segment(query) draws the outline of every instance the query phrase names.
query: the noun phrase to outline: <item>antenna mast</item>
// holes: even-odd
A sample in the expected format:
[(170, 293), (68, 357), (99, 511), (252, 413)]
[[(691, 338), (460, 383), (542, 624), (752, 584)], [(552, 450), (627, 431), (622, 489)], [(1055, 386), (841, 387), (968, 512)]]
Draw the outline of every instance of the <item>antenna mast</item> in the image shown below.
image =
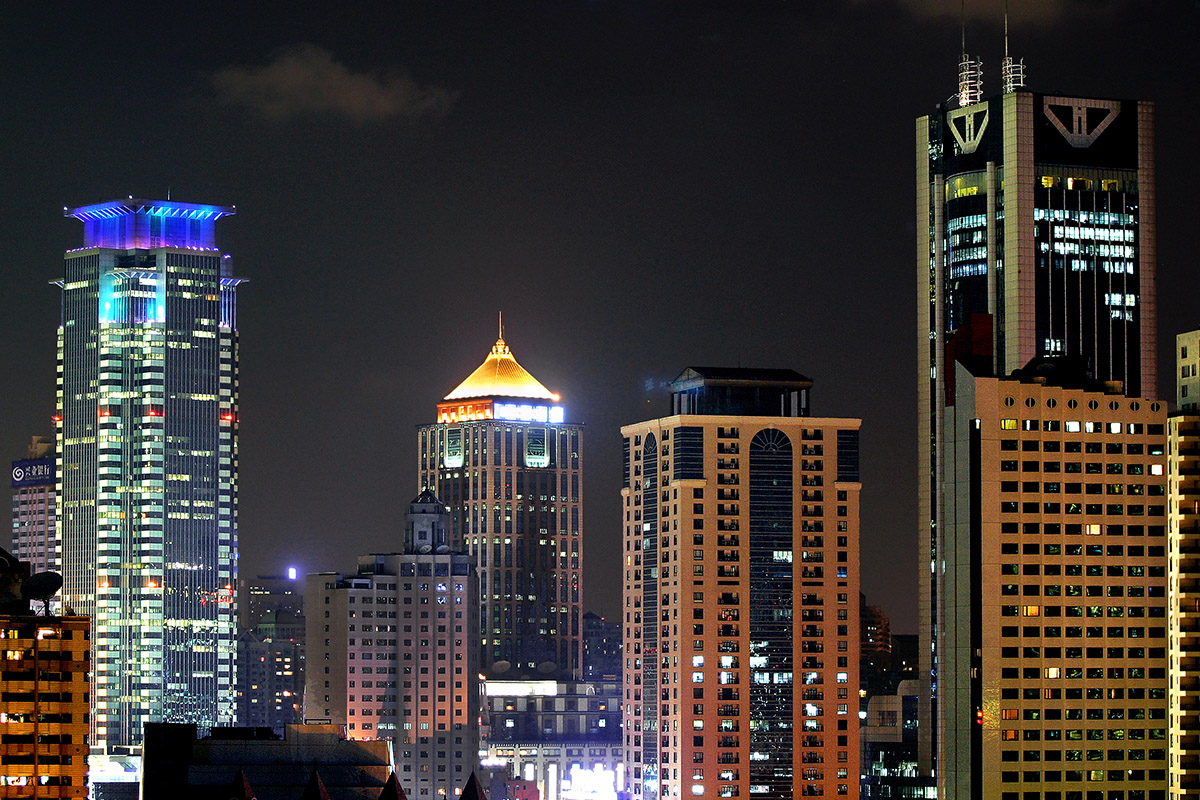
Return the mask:
[(962, 46), (959, 67), (959, 86), (958, 97), (960, 107), (966, 107), (980, 102), (983, 96), (982, 81), (983, 75), (981, 59), (973, 58), (967, 54), (965, 40), (965, 4), (966, 0), (962, 0)]
[(1025, 88), (1025, 67), (1023, 60), (1015, 61), (1009, 56), (1008, 37), (1008, 4), (1006, 0), (1004, 12), (1004, 39), (1005, 55), (1002, 65), (1002, 78), (1005, 94), (1013, 93), (1018, 90)]

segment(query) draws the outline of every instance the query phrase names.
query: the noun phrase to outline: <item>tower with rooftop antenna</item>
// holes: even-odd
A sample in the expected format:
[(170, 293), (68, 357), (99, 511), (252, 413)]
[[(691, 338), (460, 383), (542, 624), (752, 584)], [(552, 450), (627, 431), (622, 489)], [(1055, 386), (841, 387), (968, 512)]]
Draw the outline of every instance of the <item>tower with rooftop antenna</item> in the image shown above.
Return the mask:
[[(1077, 358), (1096, 380), (1115, 383), (1131, 399), (1154, 393), (1157, 385), (1154, 104), (1137, 100), (1039, 94), (1026, 89), (1024, 65), (1009, 54), (1006, 35), (1002, 90), (983, 98), (979, 62), (966, 54), (964, 27), (958, 102), (945, 103), (916, 121), (918, 328), (918, 483), (921, 687), (918, 734), (920, 773), (938, 779), (938, 797), (1002, 798), (1002, 791), (976, 785), (980, 775), (997, 775), (1022, 754), (1013, 744), (1042, 736), (1023, 716), (998, 717), (1000, 692), (1018, 692), (1016, 684), (1005, 684), (1002, 670), (1022, 676), (1036, 665), (995, 662), (999, 652), (966, 644), (984, 640), (989, 615), (970, 602), (978, 583), (952, 522), (961, 509), (947, 431), (947, 410), (955, 405), (957, 364), (971, 363), (973, 375), (1005, 376), (1039, 358)], [(1036, 413), (1021, 405), (1010, 414), (1009, 429), (1042, 428)], [(1050, 769), (1038, 778), (1045, 796), (1078, 788), (1060, 784), (1061, 773)], [(1166, 769), (1165, 749), (1146, 750), (1143, 775)], [(1102, 673), (1135, 666), (1127, 660), (1109, 663), (1105, 649), (1092, 669)], [(1042, 737), (1044, 761), (1067, 757)], [(1145, 647), (1136, 668), (1150, 670), (1151, 649)], [(1147, 788), (1127, 776), (1125, 793)], [(1026, 581), (1026, 588), (1044, 594), (1039, 579)], [(1110, 766), (1094, 765), (1091, 769), (1122, 771), (1115, 758)], [(1077, 509), (1102, 508), (1079, 500)]]

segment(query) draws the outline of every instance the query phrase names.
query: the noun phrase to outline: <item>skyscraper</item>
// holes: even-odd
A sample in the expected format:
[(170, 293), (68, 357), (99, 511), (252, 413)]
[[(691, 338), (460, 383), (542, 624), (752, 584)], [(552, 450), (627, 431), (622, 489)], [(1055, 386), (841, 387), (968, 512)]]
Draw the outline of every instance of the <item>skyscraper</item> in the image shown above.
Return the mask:
[(695, 368), (686, 369), (671, 386), (672, 415), (623, 427), (624, 588), (623, 592), (625, 784), (629, 800), (687, 797), (859, 797), (859, 420), (810, 417), (808, 407), (809, 380), (791, 370)]
[(83, 247), (67, 251), (62, 280), (62, 315), (58, 335), (58, 401), (57, 476), (59, 546), (64, 579), (63, 604), (93, 617), (92, 745), (99, 749), (139, 744), (147, 721), (190, 722), (203, 727), (232, 724), (234, 717), (238, 464), (238, 345), (235, 290), (240, 282), (215, 240), (215, 221), (234, 213), (234, 208), (129, 198), (63, 211), (84, 224)]
[(408, 505), (401, 552), (359, 556), (356, 574), (318, 573), (307, 577), (305, 596), (307, 612), (305, 714), (307, 721), (344, 726), (349, 739), (393, 739), (398, 778), (406, 794), (415, 800), (452, 797), (478, 763), (479, 737), (478, 622), (477, 576), (472, 556), (450, 549), (449, 512), (431, 490), (425, 490)]
[(960, 363), (948, 401), (943, 449), (944, 569), (939, 572), (939, 619), (938, 796), (984, 800), (1083, 797), (1102, 787), (1105, 800), (1163, 797), (1167, 771), (1166, 404), (1150, 399), (1123, 397), (1116, 386), (1089, 380), (1076, 359), (1041, 360), (1005, 379), (974, 376)]
[(452, 514), (452, 543), (457, 548), (465, 546), (476, 557), (481, 579), (481, 669), (491, 677), (514, 679), (526, 675), (548, 678), (579, 678), (582, 670), (582, 527), (583, 425), (566, 422), (559, 395), (548, 390), (517, 362), (501, 334), (485, 361), (438, 404), (437, 421), (419, 429), (419, 480), (422, 487), (434, 489)]
[(933, 736), (940, 659), (937, 581), (944, 567), (941, 500), (943, 419), (947, 383), (952, 380), (956, 355), (974, 354), (990, 367), (990, 374), (1004, 375), (1040, 356), (1082, 356), (1098, 380), (1120, 381), (1129, 397), (1156, 393), (1156, 367), (1154, 107), (1150, 102), (1044, 95), (1023, 90), (1023, 72), (1006, 59), (1004, 94), (983, 100), (978, 62), (963, 56), (958, 107), (941, 107), (916, 122), (917, 249), (920, 620), (922, 669), (921, 760), (925, 773), (933, 768)]

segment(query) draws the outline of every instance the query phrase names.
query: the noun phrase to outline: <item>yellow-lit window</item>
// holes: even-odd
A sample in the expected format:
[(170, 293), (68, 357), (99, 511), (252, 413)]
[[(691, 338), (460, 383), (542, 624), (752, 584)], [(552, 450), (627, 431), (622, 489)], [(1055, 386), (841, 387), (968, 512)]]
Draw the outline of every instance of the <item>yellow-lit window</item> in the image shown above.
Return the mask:
[(1002, 430), (1017, 430), (1017, 419), (1000, 419), (1000, 426)]

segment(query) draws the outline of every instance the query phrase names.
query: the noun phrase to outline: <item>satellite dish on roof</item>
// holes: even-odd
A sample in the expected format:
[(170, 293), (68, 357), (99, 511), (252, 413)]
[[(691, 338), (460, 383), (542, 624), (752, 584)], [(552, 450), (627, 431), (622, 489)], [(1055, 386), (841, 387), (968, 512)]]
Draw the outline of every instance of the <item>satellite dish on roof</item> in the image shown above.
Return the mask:
[(432, 547), (427, 544), (422, 544), (418, 549), (418, 554), (428, 554), (432, 552)]
[(553, 661), (543, 661), (538, 664), (537, 668), (540, 673), (547, 674), (557, 671), (558, 667), (557, 663)]
[(23, 600), (39, 600), (43, 605), (42, 611), (43, 615), (47, 615), (49, 600), (63, 587), (63, 579), (61, 575), (55, 572), (46, 571), (38, 573), (23, 581), (21, 587), (21, 592)]
[(442, 544), (437, 547), (436, 552), (439, 554), (445, 554), (450, 552), (450, 549), (448, 545)]
[(23, 581), (22, 586), (22, 595), (23, 599), (47, 601), (59, 591), (63, 585), (63, 579), (61, 575), (55, 572), (46, 571), (38, 573)]

